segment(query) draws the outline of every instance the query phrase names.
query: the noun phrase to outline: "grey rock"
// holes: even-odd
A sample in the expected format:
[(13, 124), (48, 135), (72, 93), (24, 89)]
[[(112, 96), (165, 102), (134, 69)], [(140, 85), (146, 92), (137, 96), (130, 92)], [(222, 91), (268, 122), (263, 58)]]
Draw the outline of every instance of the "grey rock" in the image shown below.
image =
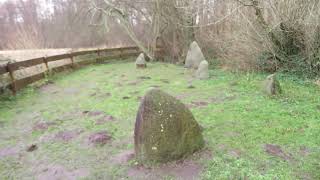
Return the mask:
[(136, 62), (135, 63), (137, 68), (146, 68), (147, 66), (144, 54), (142, 53), (141, 53), (136, 60)]
[(205, 58), (203, 54), (201, 49), (197, 43), (195, 41), (191, 43), (189, 50), (187, 54), (185, 65), (186, 68), (192, 68), (197, 69), (199, 65)]
[(273, 75), (268, 76), (264, 83), (263, 84), (263, 90), (266, 94), (271, 96), (280, 94), (282, 93), (282, 89), (281, 88), (280, 83), (277, 79), (276, 74), (271, 74)]
[(199, 79), (204, 80), (209, 78), (209, 63), (205, 60), (201, 62), (199, 66), (197, 71), (196, 72), (196, 77)]

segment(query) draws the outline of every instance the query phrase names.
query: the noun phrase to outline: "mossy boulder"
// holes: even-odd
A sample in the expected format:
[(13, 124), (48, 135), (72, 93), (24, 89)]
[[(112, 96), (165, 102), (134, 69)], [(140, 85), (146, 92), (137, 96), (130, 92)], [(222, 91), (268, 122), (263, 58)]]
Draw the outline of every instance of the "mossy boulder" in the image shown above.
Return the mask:
[(200, 127), (199, 125), (190, 111), (184, 104), (172, 96), (158, 89), (151, 89), (146, 94), (141, 103), (136, 119), (134, 136), (135, 146), (135, 152), (137, 160), (142, 163), (163, 163), (182, 158), (191, 154), (200, 149), (204, 146), (204, 142)]
[(268, 76), (266, 80), (264, 81), (263, 86), (263, 90), (266, 94), (271, 96), (281, 94), (282, 92), (281, 86), (279, 81), (277, 79), (276, 74), (271, 74), (273, 75)]

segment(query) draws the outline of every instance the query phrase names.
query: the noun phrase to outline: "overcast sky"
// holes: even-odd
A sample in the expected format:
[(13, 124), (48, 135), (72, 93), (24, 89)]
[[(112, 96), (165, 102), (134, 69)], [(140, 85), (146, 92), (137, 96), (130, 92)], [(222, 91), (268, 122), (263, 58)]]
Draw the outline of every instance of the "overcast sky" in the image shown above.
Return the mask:
[(7, 1), (15, 1), (13, 0), (0, 0), (0, 3)]
[[(51, 1), (47, 0), (38, 0), (40, 3), (40, 9), (38, 9), (39, 13), (41, 13), (43, 15), (48, 15), (46, 14), (50, 13), (48, 14), (53, 13), (53, 7), (52, 3), (49, 3), (53, 1), (49, 0)], [(0, 4), (1, 3), (9, 1), (13, 2), (18, 0), (0, 0)]]

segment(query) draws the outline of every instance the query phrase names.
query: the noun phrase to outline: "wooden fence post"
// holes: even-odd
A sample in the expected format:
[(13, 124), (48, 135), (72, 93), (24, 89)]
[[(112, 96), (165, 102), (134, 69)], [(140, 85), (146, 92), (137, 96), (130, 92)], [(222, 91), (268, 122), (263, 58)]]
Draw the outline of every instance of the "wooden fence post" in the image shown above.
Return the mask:
[(11, 64), (10, 61), (7, 65), (7, 70), (9, 73), (9, 74), (11, 81), (11, 88), (13, 95), (16, 95), (17, 91), (15, 78), (14, 73), (13, 69), (12, 71), (10, 64)]
[(47, 56), (43, 57), (43, 60), (45, 64), (48, 74), (50, 70), (49, 67), (46, 57)]
[(72, 53), (70, 52), (69, 54), (71, 62), (71, 65), (73, 69), (75, 68), (74, 57)]
[(123, 49), (120, 49), (120, 53), (119, 58), (122, 60), (124, 56), (123, 55), (124, 51), (123, 53)]
[[(47, 75), (51, 75), (51, 74), (55, 68), (50, 68), (49, 63), (60, 60), (64, 60), (70, 58), (72, 67), (75, 68), (77, 65), (74, 58), (83, 55), (97, 53), (99, 59), (103, 60), (103, 53), (107, 54), (107, 57), (114, 58), (116, 54), (113, 53), (119, 52), (120, 59), (122, 59), (128, 56), (133, 56), (136, 52), (140, 52), (139, 48), (129, 47), (125, 47), (121, 48), (101, 49), (86, 51), (81, 51), (71, 52), (68, 54), (63, 54), (51, 56), (46, 56), (38, 58), (26, 60), (26, 62), (17, 62), (13, 63), (9, 62), (4, 68), (0, 68), (0, 76), (5, 73), (9, 73), (10, 81), (12, 82), (8, 85), (12, 91), (13, 95), (16, 95), (17, 91), (21, 89), (27, 85), (32, 83), (43, 78), (43, 74)], [(16, 79), (16, 71), (26, 68), (36, 66), (41, 64), (43, 68), (43, 64), (44, 62), (47, 74), (43, 72), (39, 74), (27, 77), (20, 79)], [(67, 64), (60, 67), (70, 66), (70, 64)], [(110, 54), (106, 53), (109, 52)]]
[(96, 63), (102, 62), (100, 55), (101, 57), (100, 48), (98, 48), (98, 50), (96, 52), (98, 57), (96, 59)]
[(97, 53), (97, 54), (100, 58), (101, 53), (100, 55), (100, 48), (98, 48)]

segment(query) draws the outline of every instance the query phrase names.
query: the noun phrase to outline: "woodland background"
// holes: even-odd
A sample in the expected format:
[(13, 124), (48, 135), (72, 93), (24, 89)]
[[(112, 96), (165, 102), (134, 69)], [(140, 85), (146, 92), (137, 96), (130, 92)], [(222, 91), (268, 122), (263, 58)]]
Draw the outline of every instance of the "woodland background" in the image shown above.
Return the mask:
[(167, 56), (166, 61), (177, 63), (182, 63), (185, 58), (189, 44), (193, 41), (197, 41), (201, 47), (212, 65), (219, 65), (224, 68), (232, 70), (242, 70), (249, 71), (254, 70), (270, 72), (282, 71), (301, 76), (316, 77), (320, 75), (320, 2), (315, 0), (169, 0), (23, 0), (11, 0), (0, 3), (0, 50), (17, 49), (71, 48), (109, 47), (113, 46), (138, 45), (152, 60), (154, 50), (159, 42), (164, 49)]

